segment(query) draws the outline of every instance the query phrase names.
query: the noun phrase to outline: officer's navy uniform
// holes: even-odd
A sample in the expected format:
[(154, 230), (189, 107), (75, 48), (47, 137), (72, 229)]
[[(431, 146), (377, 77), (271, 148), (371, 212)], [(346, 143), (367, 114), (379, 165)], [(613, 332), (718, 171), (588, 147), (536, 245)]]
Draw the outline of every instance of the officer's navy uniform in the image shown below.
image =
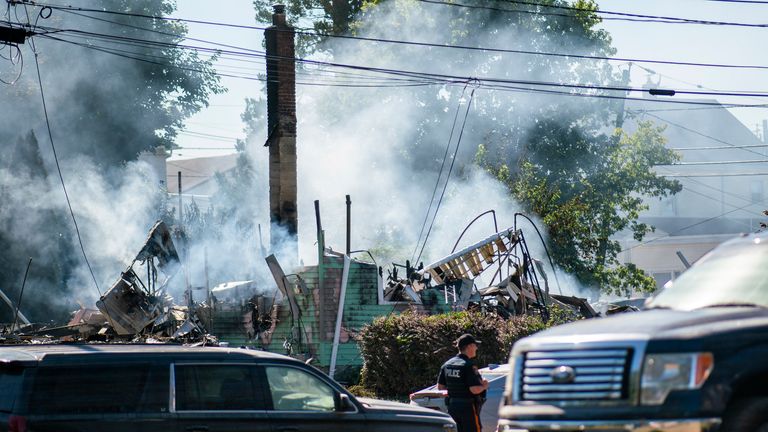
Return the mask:
[(469, 387), (482, 385), (482, 379), (473, 362), (465, 354), (460, 354), (450, 359), (441, 367), (437, 382), (446, 386), (448, 394), (447, 402), (448, 412), (458, 425), (458, 432), (481, 432), (481, 425), (479, 416), (480, 406), (480, 395), (472, 394)]

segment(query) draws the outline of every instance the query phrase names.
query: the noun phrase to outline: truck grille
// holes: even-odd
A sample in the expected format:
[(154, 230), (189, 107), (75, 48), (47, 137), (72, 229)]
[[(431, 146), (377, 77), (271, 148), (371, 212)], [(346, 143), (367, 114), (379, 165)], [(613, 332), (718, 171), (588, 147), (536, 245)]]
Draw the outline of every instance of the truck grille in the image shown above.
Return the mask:
[(568, 402), (573, 401), (618, 401), (627, 398), (628, 373), (631, 356), (631, 349), (592, 349), (586, 350), (552, 351), (535, 351), (526, 353), (523, 361), (521, 385), (521, 400), (532, 401)]

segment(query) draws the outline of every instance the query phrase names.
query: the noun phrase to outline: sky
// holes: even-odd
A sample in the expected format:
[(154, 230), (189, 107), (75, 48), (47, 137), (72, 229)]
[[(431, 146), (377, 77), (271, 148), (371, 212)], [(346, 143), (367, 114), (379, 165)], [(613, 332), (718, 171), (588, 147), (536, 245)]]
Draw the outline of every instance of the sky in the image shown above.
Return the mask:
[[(767, 28), (621, 21), (606, 20), (600, 25), (612, 35), (613, 45), (617, 50), (615, 57), (644, 60), (752, 65), (768, 65), (768, 50), (763, 49)], [(245, 106), (244, 98), (258, 96), (262, 86), (259, 81), (223, 77), (222, 82), (229, 92), (211, 97), (209, 108), (203, 110), (188, 121), (186, 131), (180, 135), (178, 142), (183, 148), (174, 152), (173, 159), (220, 155), (232, 152), (235, 139), (244, 137), (241, 115)], [(631, 87), (642, 87), (651, 75), (653, 83), (665, 88), (734, 91), (768, 92), (768, 70), (741, 70), (638, 63), (631, 66)], [(703, 0), (598, 0), (601, 10), (615, 12), (744, 23), (768, 23), (768, 4), (757, 4)], [(230, 0), (216, 4), (201, 0), (179, 0), (175, 17), (257, 27), (251, 0)], [(189, 24), (189, 37), (261, 51), (262, 30), (236, 29), (198, 24)], [(730, 111), (752, 131), (768, 117), (768, 108), (735, 108)], [(720, 101), (726, 103), (768, 103), (768, 99), (736, 97), (720, 97)], [(231, 63), (219, 64), (220, 71), (240, 72), (243, 66)], [(627, 62), (613, 62), (620, 69), (628, 68)], [(259, 67), (249, 63), (250, 68)]]

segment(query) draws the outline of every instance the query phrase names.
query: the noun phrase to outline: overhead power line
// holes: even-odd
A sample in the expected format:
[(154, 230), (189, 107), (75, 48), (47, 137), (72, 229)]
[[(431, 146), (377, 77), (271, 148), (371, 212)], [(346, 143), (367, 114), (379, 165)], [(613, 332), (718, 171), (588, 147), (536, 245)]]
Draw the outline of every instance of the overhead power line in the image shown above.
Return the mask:
[[(675, 122), (673, 122), (653, 114), (651, 114), (646, 111), (634, 111), (641, 114), (649, 116), (673, 126), (691, 133), (701, 136), (710, 140), (724, 144), (730, 147), (737, 148), (738, 146), (724, 140), (703, 133), (694, 129), (685, 126)], [(766, 156), (759, 152), (749, 149), (744, 146), (744, 151), (760, 156)]]
[(660, 174), (665, 177), (676, 178), (696, 178), (719, 177), (738, 177), (761, 176), (768, 176), (768, 172), (746, 172), (742, 173), (700, 173), (684, 174), (678, 173)]
[[(573, 6), (569, 6), (550, 4), (544, 4), (536, 2), (519, 0), (497, 0), (504, 3), (533, 6), (552, 9), (567, 10), (577, 12), (583, 12), (622, 17), (634, 18), (623, 21), (646, 22), (641, 20), (648, 20), (651, 22), (658, 22), (674, 24), (694, 24), (724, 26), (753, 27), (763, 28), (768, 27), (768, 24), (758, 23), (750, 23), (719, 21), (695, 19), (680, 17), (639, 14), (614, 11), (586, 9)], [(418, 0), (423, 1), (435, 2), (433, 0)], [(603, 20), (610, 19), (603, 17)]]
[[(546, 81), (484, 77), (474, 77), (457, 75), (395, 69), (356, 65), (308, 59), (299, 57), (289, 58), (278, 56), (272, 56), (277, 59), (287, 59), (310, 65), (326, 66), (401, 76), (412, 78), (432, 79), (451, 83), (465, 83), (472, 80), (478, 81), (482, 84), (513, 84), (535, 86), (566, 88), (576, 90), (589, 90), (610, 91), (628, 93), (646, 93), (651, 92), (655, 89), (648, 89), (620, 86), (579, 83), (550, 82)], [(75, 29), (49, 29), (39, 34), (53, 39), (52, 33), (70, 33), (93, 37), (100, 37), (111, 40), (137, 44), (146, 44), (151, 46), (167, 48), (180, 48), (196, 50), (211, 51), (209, 48), (197, 46), (156, 41), (91, 32)], [(768, 93), (748, 90), (744, 91), (710, 91), (688, 90), (669, 90), (676, 94), (696, 96), (766, 97), (768, 97)], [(267, 54), (262, 51), (247, 49), (240, 51), (223, 50), (217, 49), (215, 52), (228, 54), (266, 58)]]
[(683, 227), (677, 230), (666, 235), (644, 241), (635, 245), (620, 251), (620, 253), (626, 252), (634, 249), (638, 247), (646, 245), (663, 239), (668, 238), (694, 227), (704, 224), (723, 217), (735, 212), (743, 210), (755, 204), (748, 204), (743, 206), (737, 207), (729, 211), (720, 214), (689, 225)]
[[(515, 0), (498, 0), (502, 3), (522, 5), (548, 9), (563, 10), (574, 12), (594, 13), (600, 15), (602, 20), (613, 20), (633, 22), (655, 22), (675, 24), (692, 24), (726, 26), (753, 27), (763, 28), (768, 26), (768, 24), (719, 21), (695, 19), (680, 17), (663, 16), (631, 13), (614, 11), (586, 9), (573, 6), (551, 5), (534, 2)], [(109, 13), (117, 15), (130, 16), (203, 24), (213, 24), (209, 21), (199, 20), (183, 19), (125, 12), (104, 10), (46, 3), (28, 0), (16, 0), (17, 3), (60, 10), (65, 9), (89, 12)], [(489, 10), (512, 13), (521, 13), (572, 18), (580, 18), (576, 15), (552, 12), (512, 9), (464, 4), (455, 2), (450, 3), (436, 0), (418, 0), (424, 3), (430, 3), (450, 6)], [(234, 28), (252, 29), (253, 26), (217, 23), (221, 25)]]
[[(676, 24), (688, 24), (743, 27), (754, 27), (761, 28), (768, 27), (768, 24), (718, 21), (709, 20), (691, 19), (687, 18), (630, 13), (613, 11), (586, 9), (573, 6), (551, 5), (533, 2), (510, 0), (497, 0), (501, 3), (506, 3), (531, 6), (552, 9), (566, 10), (576, 12), (593, 13), (599, 15), (602, 20), (609, 20), (630, 22), (653, 23)], [(456, 2), (449, 2), (437, 0), (418, 0), (419, 2), (443, 5), (447, 6), (489, 10), (499, 12), (520, 13), (562, 17), (571, 18), (579, 18), (578, 16), (571, 14), (501, 8), (497, 7), (465, 4)]]
[[(693, 183), (698, 185), (718, 192), (724, 195), (730, 196), (741, 200), (747, 202), (755, 204), (762, 204), (765, 200), (756, 203), (749, 197), (733, 193), (711, 185), (693, 178), (683, 178), (682, 180), (686, 182)], [(693, 192), (697, 194), (702, 194), (699, 192), (697, 192), (689, 188), (684, 189), (687, 191)], [(720, 201), (716, 198), (712, 197), (711, 195), (707, 195), (707, 198), (709, 198)]]
[[(705, 193), (700, 192), (689, 188), (687, 188), (686, 191), (693, 194), (717, 203), (726, 208), (736, 208), (740, 206), (730, 203)], [(752, 202), (751, 200), (747, 200), (751, 204), (745, 207), (740, 207), (740, 209), (747, 213), (751, 216), (758, 216), (760, 215), (759, 211), (757, 214), (754, 210), (749, 210), (750, 206), (762, 205), (762, 202)]]
[(84, 261), (89, 271), (96, 289), (100, 298), (102, 295), (100, 288), (84, 247), (82, 238), (77, 221), (66, 186), (60, 165), (54, 141), (48, 113), (47, 106), (41, 74), (37, 51), (33, 40), (30, 40), (34, 56), (38, 82), (39, 86), (46, 128), (48, 134), (52, 152), (57, 170), (58, 175), (77, 237)]
[[(641, 98), (595, 93), (570, 92), (528, 87), (520, 87), (507, 84), (517, 82), (512, 80), (498, 80), (494, 83), (488, 83), (486, 78), (480, 79), (467, 76), (452, 76), (431, 73), (417, 72), (324, 62), (298, 58), (294, 58), (295, 61), (315, 66), (327, 66), (394, 75), (401, 77), (411, 77), (416, 81), (395, 83), (389, 85), (373, 84), (361, 84), (321, 83), (314, 81), (307, 82), (297, 81), (297, 85), (312, 86), (352, 87), (359, 88), (403, 87), (463, 84), (472, 80), (478, 81), (478, 87), (503, 91), (540, 93), (564, 96), (595, 98), (636, 101), (642, 103), (669, 104), (679, 104), (693, 106), (706, 106), (720, 108), (767, 108), (768, 104), (723, 104), (716, 102), (686, 100), (686, 101), (664, 99), (652, 100)], [(108, 49), (91, 44), (79, 43), (48, 35), (43, 35), (43, 37), (122, 57), (133, 60), (139, 61), (196, 72), (206, 72), (202, 70), (149, 60), (138, 57), (112, 52)], [(250, 80), (267, 81), (262, 76), (246, 76), (221, 73), (215, 75)], [(553, 83), (552, 85), (567, 88), (567, 84)], [(592, 89), (600, 90), (599, 86)], [(266, 54), (260, 56), (265, 58)]]
[(745, 160), (723, 161), (709, 161), (687, 162), (680, 162), (668, 164), (661, 164), (656, 166), (692, 166), (715, 165), (726, 165), (749, 164), (761, 163), (765, 164), (768, 163), (768, 159), (764, 159), (762, 160)]
[(694, 147), (682, 147), (670, 148), (670, 150), (679, 151), (697, 151), (712, 150), (735, 149), (760, 148), (764, 148), (768, 147), (768, 144), (758, 144), (756, 145), (746, 145), (716, 146)]
[(714, 2), (735, 3), (753, 4), (768, 5), (768, 1), (754, 0), (708, 0), (706, 1)]
[[(333, 35), (296, 29), (294, 33), (302, 35), (395, 44), (478, 51), (532, 55), (595, 60), (628, 62), (685, 66), (736, 69), (747, 69), (768, 70), (768, 65), (733, 64), (660, 60), (590, 55), (571, 53), (541, 52), (537, 51), (456, 45), (368, 37), (345, 35)], [(36, 3), (37, 5), (49, 7), (97, 20), (110, 22), (119, 25), (177, 37), (185, 36), (112, 21), (79, 13), (75, 11), (95, 13), (111, 14), (157, 20), (175, 21), (189, 23), (263, 31), (268, 27), (239, 25), (210, 21), (166, 17), (115, 11)], [(203, 40), (185, 37), (186, 39), (213, 44), (219, 46), (232, 46)], [(449, 4), (437, 1), (436, 3)]]

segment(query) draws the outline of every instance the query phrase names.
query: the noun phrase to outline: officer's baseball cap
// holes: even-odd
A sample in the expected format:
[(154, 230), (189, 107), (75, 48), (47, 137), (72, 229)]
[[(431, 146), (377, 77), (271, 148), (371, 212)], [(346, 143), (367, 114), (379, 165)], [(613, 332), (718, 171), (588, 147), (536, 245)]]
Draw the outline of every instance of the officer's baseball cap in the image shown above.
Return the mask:
[(477, 340), (470, 334), (463, 334), (457, 339), (455, 343), (459, 350), (460, 350), (469, 345), (474, 343), (475, 344), (481, 344), (481, 341)]

